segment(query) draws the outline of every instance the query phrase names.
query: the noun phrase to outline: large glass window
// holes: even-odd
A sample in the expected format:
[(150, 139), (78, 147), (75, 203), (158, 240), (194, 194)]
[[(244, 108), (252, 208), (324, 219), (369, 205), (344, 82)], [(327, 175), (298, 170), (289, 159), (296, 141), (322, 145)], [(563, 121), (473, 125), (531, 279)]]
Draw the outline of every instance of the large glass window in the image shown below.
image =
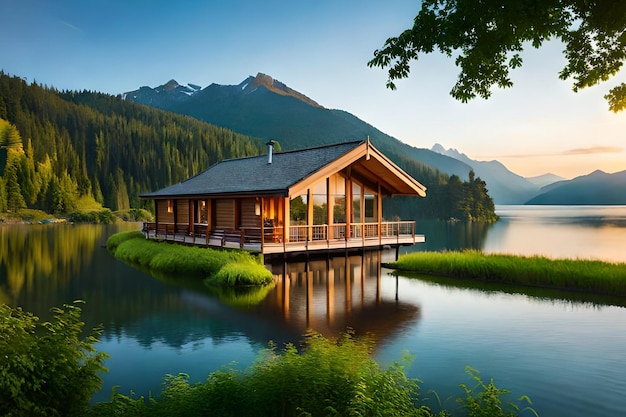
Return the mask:
[(307, 218), (307, 195), (301, 195), (293, 198), (290, 202), (290, 221), (292, 225), (305, 225)]
[(361, 223), (361, 186), (353, 181), (352, 184), (352, 206), (353, 210), (352, 221), (354, 223)]
[(330, 193), (331, 203), (333, 207), (333, 216), (332, 223), (339, 224), (346, 223), (346, 205), (345, 182), (345, 178), (338, 174), (336, 174), (330, 177)]
[(366, 188), (364, 195), (364, 212), (365, 222), (377, 222), (378, 220), (377, 195), (374, 192)]
[(327, 193), (327, 184), (325, 179), (314, 186), (312, 190), (313, 214), (313, 224), (318, 225), (328, 224), (328, 216)]

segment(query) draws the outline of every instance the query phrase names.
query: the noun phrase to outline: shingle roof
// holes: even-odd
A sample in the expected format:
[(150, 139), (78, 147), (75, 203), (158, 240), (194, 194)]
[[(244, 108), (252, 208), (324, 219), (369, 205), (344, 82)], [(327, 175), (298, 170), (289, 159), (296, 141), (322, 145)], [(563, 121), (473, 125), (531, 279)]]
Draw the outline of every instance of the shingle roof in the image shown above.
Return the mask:
[(159, 198), (206, 195), (243, 195), (248, 194), (263, 195), (281, 195), (288, 196), (289, 187), (313, 174), (328, 164), (362, 144), (364, 141), (358, 141), (285, 152), (273, 153), (272, 164), (268, 163), (268, 155), (226, 160), (219, 162), (200, 173), (184, 181), (153, 192), (141, 194), (141, 198)]

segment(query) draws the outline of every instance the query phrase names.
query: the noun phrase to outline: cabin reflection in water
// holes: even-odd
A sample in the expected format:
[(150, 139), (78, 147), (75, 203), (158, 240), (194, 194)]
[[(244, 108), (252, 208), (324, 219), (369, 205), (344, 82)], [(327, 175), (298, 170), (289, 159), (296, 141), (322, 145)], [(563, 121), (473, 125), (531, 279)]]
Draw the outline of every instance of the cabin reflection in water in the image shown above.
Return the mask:
[(303, 334), (308, 328), (327, 336), (334, 337), (351, 328), (358, 334), (370, 334), (376, 340), (384, 340), (419, 318), (420, 310), (418, 306), (400, 298), (398, 293), (397, 278), (383, 275), (382, 262), (394, 260), (395, 251), (364, 251), (362, 255), (338, 256), (321, 259), (267, 265), (274, 275), (277, 284), (275, 290), (271, 292), (259, 307), (264, 310), (262, 314), (271, 314), (269, 310), (273, 310), (290, 330)]

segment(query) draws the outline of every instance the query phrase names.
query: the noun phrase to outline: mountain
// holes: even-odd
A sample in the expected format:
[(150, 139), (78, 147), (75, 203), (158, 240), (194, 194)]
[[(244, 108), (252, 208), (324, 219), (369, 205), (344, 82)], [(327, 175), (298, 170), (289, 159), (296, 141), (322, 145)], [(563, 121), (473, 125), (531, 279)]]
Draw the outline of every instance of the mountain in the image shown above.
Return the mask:
[[(5, 75), (0, 69), (0, 215), (5, 212), (18, 213), (24, 208), (36, 208), (50, 213), (69, 214), (89, 203), (90, 208), (96, 202), (112, 210), (127, 212), (132, 208), (154, 208), (150, 203), (139, 199), (141, 192), (162, 188), (194, 175), (220, 160), (266, 152), (263, 141), (189, 117), (134, 103), (129, 99), (90, 91), (60, 91), (33, 83), (29, 84), (20, 77)], [(462, 181), (457, 177), (449, 177), (402, 153), (406, 148), (462, 165), (456, 160), (424, 150), (402, 146), (396, 148), (397, 154), (390, 154), (406, 171), (430, 187), (428, 199), (401, 197), (385, 199), (387, 215), (409, 218), (469, 219), (475, 221), (495, 221), (495, 209), (482, 181)], [(261, 93), (283, 104), (286, 100), (317, 112), (327, 110), (281, 84), (264, 77), (257, 77), (257, 82), (240, 87), (251, 98)], [(186, 102), (185, 97), (194, 97), (204, 90), (192, 84), (182, 86), (173, 80), (156, 89), (142, 88), (133, 95), (163, 103)], [(376, 133), (375, 129), (345, 112), (335, 112), (345, 123)], [(387, 146), (397, 145), (398, 141), (388, 141)]]
[(566, 180), (565, 178), (556, 175), (551, 173), (547, 173), (539, 176), (531, 177), (525, 177), (528, 181), (540, 187), (544, 187), (554, 183)]
[(497, 161), (479, 161), (473, 160), (455, 149), (445, 149), (441, 144), (435, 144), (430, 150), (456, 159), (466, 164), (472, 168), (477, 176), (487, 183), (489, 193), (496, 204), (523, 204), (538, 193), (540, 189), (540, 185), (516, 174), (510, 171), (501, 163)]
[(626, 171), (610, 174), (597, 170), (587, 175), (580, 176), (570, 180), (557, 182), (549, 185), (541, 189), (541, 194), (529, 200), (526, 204), (533, 205), (626, 205)]
[(247, 78), (238, 85), (226, 85), (212, 84), (202, 89), (191, 89), (173, 81), (155, 88), (145, 87), (123, 94), (124, 99), (186, 115), (254, 137), (277, 140), (283, 150), (287, 150), (369, 138), (375, 146), (397, 162), (404, 158), (410, 158), (447, 174), (455, 174), (464, 179), (468, 178), (470, 167), (463, 162), (429, 150), (410, 146), (386, 134), (346, 111), (325, 108), (313, 100), (265, 74), (260, 73)]

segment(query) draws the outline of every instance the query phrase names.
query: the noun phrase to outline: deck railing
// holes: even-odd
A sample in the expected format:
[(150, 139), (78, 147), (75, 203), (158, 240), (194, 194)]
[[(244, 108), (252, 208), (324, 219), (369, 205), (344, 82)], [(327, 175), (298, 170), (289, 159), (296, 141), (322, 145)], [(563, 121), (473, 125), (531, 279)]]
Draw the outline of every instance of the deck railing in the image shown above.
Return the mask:
[(290, 226), (287, 234), (288, 242), (284, 241), (283, 226), (256, 228), (244, 228), (236, 230), (227, 230), (223, 229), (209, 230), (206, 224), (194, 224), (192, 228), (186, 224), (178, 224), (146, 222), (143, 226), (143, 231), (147, 238), (155, 238), (199, 245), (228, 247), (253, 248), (258, 247), (261, 251), (264, 245), (283, 245), (287, 243), (314, 242), (326, 241), (330, 242), (362, 240), (362, 242), (376, 240), (382, 243), (393, 243), (394, 238), (399, 242), (400, 238), (415, 237), (414, 221), (395, 221), (393, 222), (369, 223), (361, 223), (322, 225), (294, 225)]

